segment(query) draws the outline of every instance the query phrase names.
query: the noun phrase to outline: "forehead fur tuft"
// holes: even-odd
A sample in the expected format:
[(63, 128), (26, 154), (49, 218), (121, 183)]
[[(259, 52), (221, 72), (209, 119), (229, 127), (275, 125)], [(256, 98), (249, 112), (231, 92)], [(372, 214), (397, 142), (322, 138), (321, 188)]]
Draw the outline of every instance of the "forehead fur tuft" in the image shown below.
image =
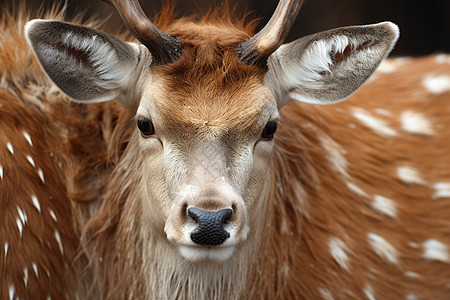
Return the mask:
[[(263, 80), (266, 70), (240, 62), (237, 56), (237, 48), (239, 44), (253, 35), (253, 25), (246, 25), (242, 18), (235, 21), (229, 16), (223, 20), (220, 12), (212, 11), (204, 18), (184, 18), (176, 21), (163, 30), (167, 33), (177, 37), (183, 44), (183, 55), (178, 61), (172, 64), (153, 68), (153, 75), (160, 80), (165, 92), (163, 99), (156, 99), (161, 112), (167, 114), (164, 119), (173, 121), (177, 124), (184, 123), (188, 126), (199, 128), (203, 125), (207, 125), (211, 128), (222, 129), (238, 128), (242, 130), (253, 126), (259, 119), (263, 108), (267, 105), (266, 92), (263, 86)], [(219, 17), (221, 21), (214, 20)]]

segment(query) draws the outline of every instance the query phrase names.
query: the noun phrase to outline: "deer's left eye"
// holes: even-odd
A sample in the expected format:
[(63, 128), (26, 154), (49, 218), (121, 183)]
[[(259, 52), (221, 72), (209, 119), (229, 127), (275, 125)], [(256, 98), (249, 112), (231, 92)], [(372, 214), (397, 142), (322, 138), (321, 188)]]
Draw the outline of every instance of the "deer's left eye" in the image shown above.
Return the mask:
[(269, 140), (273, 139), (275, 133), (277, 129), (277, 122), (273, 121), (269, 122), (268, 122), (263, 130), (261, 137), (264, 140)]
[(137, 124), (138, 129), (141, 131), (141, 135), (145, 138), (150, 137), (150, 136), (155, 134), (155, 130), (153, 124), (150, 120), (146, 119), (138, 119)]

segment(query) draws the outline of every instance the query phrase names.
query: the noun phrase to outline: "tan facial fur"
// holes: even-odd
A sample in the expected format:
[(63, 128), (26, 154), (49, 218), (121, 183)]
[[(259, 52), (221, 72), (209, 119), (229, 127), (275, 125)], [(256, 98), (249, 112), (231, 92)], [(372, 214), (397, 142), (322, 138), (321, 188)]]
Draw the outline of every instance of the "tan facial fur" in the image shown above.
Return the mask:
[[(149, 217), (150, 222), (162, 222), (168, 240), (177, 246), (185, 258), (195, 260), (226, 260), (233, 252), (234, 247), (245, 241), (251, 228), (248, 215), (260, 195), (274, 141), (261, 140), (260, 135), (267, 122), (277, 120), (278, 114), (275, 101), (267, 89), (256, 79), (246, 82), (226, 83), (229, 87), (228, 91), (220, 90), (213, 94), (210, 90), (218, 87), (205, 85), (208, 79), (190, 82), (191, 90), (178, 92), (175, 97), (170, 91), (165, 93), (161, 91), (170, 86), (164, 75), (156, 73), (148, 84), (137, 112), (137, 118), (145, 118), (151, 120), (155, 128), (156, 136), (148, 138), (139, 137), (140, 152), (143, 157), (144, 180), (147, 187), (148, 197), (144, 199), (143, 208), (150, 216), (157, 215), (162, 217)], [(205, 254), (195, 255), (207, 248), (193, 244), (188, 234), (197, 226), (186, 214), (186, 210), (191, 207), (196, 207), (206, 211), (217, 211), (228, 208), (233, 209), (233, 215), (225, 230), (230, 231), (230, 237), (217, 251), (228, 250), (222, 255)], [(187, 79), (189, 75), (179, 74), (180, 78)], [(208, 253), (215, 250), (208, 249)]]

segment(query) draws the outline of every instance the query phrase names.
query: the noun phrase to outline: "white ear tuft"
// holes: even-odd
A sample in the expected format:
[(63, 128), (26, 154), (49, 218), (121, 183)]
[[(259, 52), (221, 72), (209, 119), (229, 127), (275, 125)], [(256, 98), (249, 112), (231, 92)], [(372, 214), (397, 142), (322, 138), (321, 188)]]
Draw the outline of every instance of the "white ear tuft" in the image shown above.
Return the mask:
[(307, 89), (321, 89), (325, 88), (324, 77), (333, 73), (338, 76), (335, 69), (333, 67), (335, 63), (335, 57), (338, 55), (343, 55), (344, 51), (350, 48), (350, 51), (354, 51), (354, 49), (358, 48), (358, 40), (342, 35), (332, 37), (328, 40), (317, 40), (306, 50), (299, 64), (293, 64), (289, 66), (286, 66), (287, 71), (296, 75), (288, 77), (296, 80), (297, 82), (292, 84), (298, 84)]
[(292, 100), (315, 104), (328, 104), (343, 100), (357, 90), (370, 76), (376, 69), (381, 62), (389, 53), (398, 37), (398, 27), (392, 23), (387, 22), (374, 25), (339, 28), (309, 36), (280, 47), (268, 60), (269, 71), (266, 77), (266, 83), (277, 99), (280, 107)]
[[(62, 43), (68, 49), (76, 49), (81, 52), (86, 53), (87, 57), (87, 61), (93, 68), (98, 77), (95, 83), (106, 89), (116, 89), (119, 87), (126, 87), (127, 84), (133, 70), (128, 64), (124, 64), (111, 45), (100, 40), (97, 35), (93, 35), (87, 38), (75, 32), (67, 32), (63, 38)], [(72, 66), (76, 68), (78, 66)]]
[(32, 20), (25, 25), (25, 34), (29, 43), (33, 49), (43, 69), (61, 90), (74, 99), (80, 101), (100, 102), (110, 100), (116, 96), (133, 81), (133, 74), (138, 62), (139, 46), (123, 42), (105, 33), (86, 27), (56, 21)]

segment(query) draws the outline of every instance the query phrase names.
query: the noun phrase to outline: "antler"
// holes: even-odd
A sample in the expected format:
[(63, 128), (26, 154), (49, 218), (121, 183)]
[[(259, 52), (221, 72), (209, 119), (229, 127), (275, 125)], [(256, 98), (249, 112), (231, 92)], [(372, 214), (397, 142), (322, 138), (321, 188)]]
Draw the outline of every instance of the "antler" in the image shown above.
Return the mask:
[(269, 21), (261, 31), (248, 40), (239, 44), (238, 49), (238, 55), (241, 61), (250, 65), (258, 65), (266, 68), (267, 58), (282, 45), (295, 21), (298, 14), (305, 0), (280, 0), (274, 13)]
[(181, 42), (177, 39), (161, 31), (148, 19), (137, 0), (119, 1), (121, 0), (102, 0), (115, 6), (127, 28), (143, 45), (145, 45), (152, 55), (153, 58), (152, 65), (160, 65), (169, 64), (177, 60), (181, 56), (182, 52)]

